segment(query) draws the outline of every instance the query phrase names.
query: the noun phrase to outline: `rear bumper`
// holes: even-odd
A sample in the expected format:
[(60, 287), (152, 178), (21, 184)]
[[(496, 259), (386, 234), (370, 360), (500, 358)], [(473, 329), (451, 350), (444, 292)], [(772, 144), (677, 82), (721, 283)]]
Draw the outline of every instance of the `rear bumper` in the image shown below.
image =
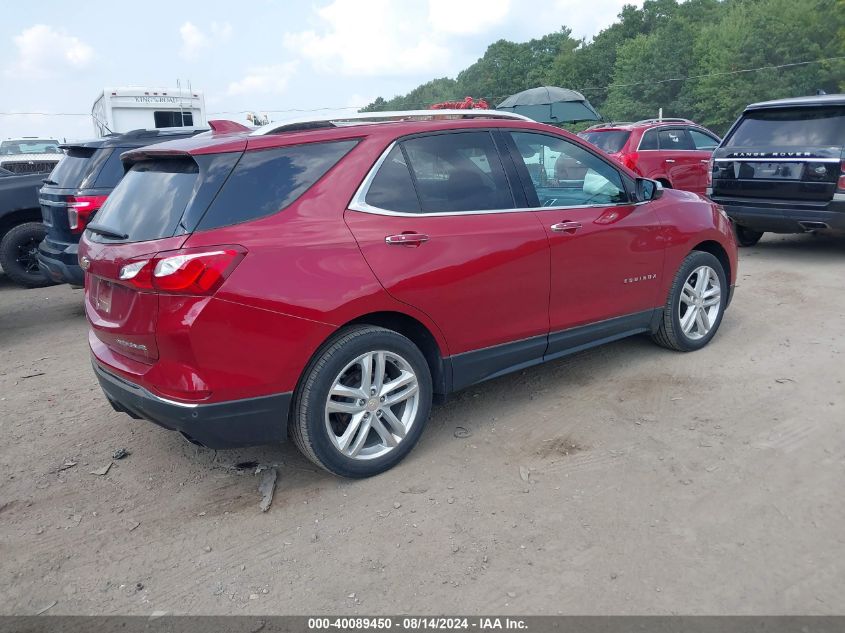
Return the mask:
[(190, 439), (210, 448), (219, 449), (280, 443), (287, 438), (287, 423), (292, 393), (284, 393), (261, 397), (210, 404), (187, 404), (161, 398), (140, 386), (132, 383), (108, 371), (94, 361), (93, 368), (104, 393), (114, 409), (125, 413), (137, 419), (146, 419), (165, 428), (181, 432)]
[(57, 282), (80, 286), (84, 286), (84, 273), (78, 263), (78, 244), (70, 244), (52, 241), (48, 236), (39, 246), (37, 257), (41, 271), (50, 279)]
[(711, 199), (724, 207), (728, 215), (738, 224), (752, 230), (779, 233), (798, 233), (817, 228), (825, 228), (811, 223), (820, 223), (831, 229), (845, 230), (845, 198), (832, 200), (826, 203), (809, 203), (803, 200), (768, 200), (736, 199), (712, 195)]

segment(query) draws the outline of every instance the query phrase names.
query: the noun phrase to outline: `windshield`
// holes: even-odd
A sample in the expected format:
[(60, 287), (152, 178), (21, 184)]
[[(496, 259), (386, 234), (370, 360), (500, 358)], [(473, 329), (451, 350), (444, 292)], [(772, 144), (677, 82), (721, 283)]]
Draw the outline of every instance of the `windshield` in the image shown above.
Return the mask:
[(0, 142), (0, 155), (40, 154), (61, 154), (58, 142), (53, 140), (40, 140), (34, 139), (23, 141), (6, 141)]
[(606, 131), (601, 131), (583, 132), (580, 136), (606, 153), (614, 153), (620, 151), (626, 143), (630, 135), (630, 131), (618, 130), (608, 130)]
[(744, 116), (725, 144), (726, 147), (784, 147), (845, 146), (845, 107), (839, 106), (751, 111)]

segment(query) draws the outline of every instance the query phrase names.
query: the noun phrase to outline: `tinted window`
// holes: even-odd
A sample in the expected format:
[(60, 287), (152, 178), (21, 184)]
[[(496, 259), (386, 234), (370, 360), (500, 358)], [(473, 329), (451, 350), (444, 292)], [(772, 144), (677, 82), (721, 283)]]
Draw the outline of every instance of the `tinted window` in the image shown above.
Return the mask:
[(65, 154), (53, 170), (49, 179), (55, 182), (57, 187), (68, 188), (81, 188), (85, 182), (89, 181), (109, 155), (109, 150), (99, 150), (95, 148), (71, 147), (66, 149)]
[(570, 206), (615, 204), (629, 201), (618, 171), (593, 154), (576, 144), (561, 138), (535, 133), (514, 132), (512, 135), (536, 191), (540, 206)]
[(123, 148), (116, 148), (105, 152), (107, 158), (97, 176), (93, 186), (97, 188), (114, 188), (124, 175), (125, 171), (120, 156), (125, 149)]
[(630, 136), (630, 132), (622, 130), (608, 131), (584, 132), (580, 136), (600, 149), (608, 153), (612, 153), (619, 152), (624, 146)]
[(698, 130), (690, 129), (689, 133), (694, 145), (697, 150), (713, 150), (718, 146), (719, 140)]
[(199, 230), (239, 223), (275, 213), (291, 204), (318, 180), (357, 144), (356, 140), (325, 143), (313, 143), (273, 149), (245, 152), (198, 226)]
[(772, 146), (776, 147), (841, 146), (845, 145), (845, 107), (819, 107), (815, 108), (767, 110), (746, 113), (726, 143), (725, 147), (755, 147)]
[(36, 153), (40, 153), (61, 154), (57, 141), (32, 140), (30, 141), (26, 140), (24, 141), (3, 141), (0, 145), (0, 155), (16, 155)]
[(187, 126), (193, 126), (193, 118), (191, 112), (181, 112), (159, 111), (154, 111), (154, 123), (156, 128), (178, 127)]
[(686, 130), (680, 129), (661, 129), (658, 134), (660, 150), (678, 151), (685, 150), (694, 150), (695, 147), (691, 138)]
[(514, 207), (514, 201), (497, 151), (489, 132), (462, 132), (436, 135), (411, 139), (402, 143), (412, 171), (417, 192), (423, 212), (451, 212), (506, 209)]
[(132, 167), (110, 195), (96, 217), (95, 223), (120, 234), (126, 234), (129, 242), (153, 240), (174, 235), (188, 203), (193, 195), (198, 179), (198, 166), (192, 159), (171, 159), (139, 162)]
[(366, 194), (365, 203), (382, 209), (403, 212), (420, 212), (420, 206), (409, 170), (400, 147), (396, 145), (389, 153), (376, 174)]
[(657, 129), (653, 129), (645, 132), (642, 137), (639, 146), (639, 150), (657, 150), (658, 146)]

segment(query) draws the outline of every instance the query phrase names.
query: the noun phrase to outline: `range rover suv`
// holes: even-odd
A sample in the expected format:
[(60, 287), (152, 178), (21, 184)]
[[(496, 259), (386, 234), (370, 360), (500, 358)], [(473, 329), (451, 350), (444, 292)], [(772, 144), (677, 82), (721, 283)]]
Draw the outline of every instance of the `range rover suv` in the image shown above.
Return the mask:
[[(433, 399), (485, 380), (633, 334), (650, 334), (658, 344), (679, 351), (699, 350), (716, 335), (738, 273), (736, 247), (730, 221), (719, 206), (694, 193), (662, 189), (656, 182), (642, 179), (576, 136), (513, 114), (478, 109), (354, 115), (340, 120), (307, 120), (248, 131), (215, 128), (216, 133), (131, 150), (122, 156), (129, 169), (82, 236), (79, 254), (85, 274), (85, 303), (94, 370), (109, 402), (118, 410), (181, 432), (194, 441), (213, 448), (279, 442), (289, 435), (308, 458), (334, 474), (352, 477), (370, 476), (393, 466), (411, 450), (424, 428)], [(558, 179), (554, 166), (562, 156), (581, 165), (581, 171)]]
[(738, 242), (746, 247), (755, 244), (765, 232), (794, 233), (830, 228), (845, 229), (845, 94), (784, 99), (749, 105), (731, 128), (714, 154), (710, 169), (711, 179), (706, 195), (722, 205), (735, 223)]

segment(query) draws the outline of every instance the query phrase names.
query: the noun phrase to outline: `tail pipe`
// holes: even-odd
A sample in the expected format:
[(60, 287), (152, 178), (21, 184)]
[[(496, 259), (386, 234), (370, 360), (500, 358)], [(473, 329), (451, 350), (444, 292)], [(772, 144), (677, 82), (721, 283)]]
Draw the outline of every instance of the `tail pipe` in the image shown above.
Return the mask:
[(817, 221), (799, 221), (798, 223), (804, 230), (808, 232), (816, 230), (826, 229), (830, 228), (826, 223)]

